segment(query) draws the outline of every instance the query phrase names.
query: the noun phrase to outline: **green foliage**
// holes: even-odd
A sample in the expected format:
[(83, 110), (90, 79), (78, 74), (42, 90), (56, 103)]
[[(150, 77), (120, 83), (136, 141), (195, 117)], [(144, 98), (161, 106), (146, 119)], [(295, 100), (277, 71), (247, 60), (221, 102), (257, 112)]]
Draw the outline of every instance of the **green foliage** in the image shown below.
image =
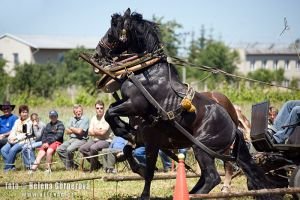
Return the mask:
[(248, 73), (248, 77), (261, 81), (268, 82), (274, 82), (272, 81), (278, 82), (282, 82), (284, 79), (284, 69), (280, 68), (280, 69), (272, 71), (267, 69), (259, 69)]
[(240, 104), (252, 104), (266, 100), (268, 100), (273, 103), (278, 104), (282, 104), (282, 103), (292, 99), (300, 99), (300, 92), (298, 91), (284, 89), (272, 87), (264, 87), (261, 85), (252, 83), (247, 85), (245, 81), (241, 81), (234, 84), (229, 85), (227, 82), (223, 82), (222, 86), (216, 89), (219, 91), (225, 94), (232, 102)]
[(87, 88), (95, 87), (95, 84), (99, 77), (93, 71), (92, 67), (86, 62), (80, 59), (79, 58), (79, 54), (82, 53), (89, 53), (85, 48), (81, 47), (77, 48), (69, 51), (65, 53), (64, 58), (64, 60), (62, 64), (62, 68), (60, 69), (61, 73), (62, 74), (59, 75), (64, 77), (62, 83), (62, 85), (70, 86), (71, 85), (76, 85), (81, 86)]
[[(236, 64), (239, 60), (238, 52), (233, 51), (222, 42), (215, 41), (211, 41), (207, 42), (203, 49), (201, 45), (201, 40), (192, 43), (193, 48), (190, 48), (190, 53), (188, 59), (191, 63), (199, 65), (204, 65), (210, 67), (214, 67), (220, 69), (229, 73), (234, 73), (236, 68), (237, 68)], [(193, 79), (201, 79), (203, 72), (196, 69), (187, 69), (187, 76)], [(223, 81), (225, 79), (230, 81), (230, 77), (226, 77), (218, 75), (209, 80), (213, 81), (210, 84), (214, 85), (215, 83)]]
[(157, 18), (159, 17), (153, 16), (153, 21), (159, 24), (159, 26), (161, 33), (161, 39), (164, 45), (166, 51), (169, 56), (177, 56), (178, 52), (178, 48), (181, 42), (180, 41), (175, 32), (178, 29), (183, 27), (174, 20), (165, 22), (163, 22), (163, 17)]
[(95, 102), (95, 98), (87, 93), (83, 90), (82, 90), (78, 92), (80, 93), (79, 94), (76, 98), (75, 101), (77, 104), (86, 105), (93, 105)]
[(22, 94), (23, 94), (28, 97), (32, 95), (44, 97), (50, 97), (53, 92), (57, 86), (59, 81), (58, 79), (57, 81), (57, 65), (48, 63), (50, 64), (27, 64), (16, 66), (15, 71), (16, 69), (16, 74), (14, 78), (13, 79), (12, 90), (17, 93)]
[(0, 59), (0, 78), (1, 76), (0, 81), (0, 101), (4, 100), (6, 97), (5, 98), (5, 93), (7, 86), (9, 83), (10, 79), (7, 73), (5, 72), (4, 67), (6, 63), (6, 61), (2, 59)]

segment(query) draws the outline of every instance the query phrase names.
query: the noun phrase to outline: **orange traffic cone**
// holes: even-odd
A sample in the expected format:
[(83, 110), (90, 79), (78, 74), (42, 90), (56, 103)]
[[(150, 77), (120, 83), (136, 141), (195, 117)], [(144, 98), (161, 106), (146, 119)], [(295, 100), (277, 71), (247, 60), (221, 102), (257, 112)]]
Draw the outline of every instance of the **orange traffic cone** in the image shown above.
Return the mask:
[(175, 188), (173, 196), (173, 200), (189, 200), (189, 194), (187, 186), (185, 169), (184, 162), (184, 154), (179, 154), (178, 157), (179, 161), (177, 169), (176, 182)]

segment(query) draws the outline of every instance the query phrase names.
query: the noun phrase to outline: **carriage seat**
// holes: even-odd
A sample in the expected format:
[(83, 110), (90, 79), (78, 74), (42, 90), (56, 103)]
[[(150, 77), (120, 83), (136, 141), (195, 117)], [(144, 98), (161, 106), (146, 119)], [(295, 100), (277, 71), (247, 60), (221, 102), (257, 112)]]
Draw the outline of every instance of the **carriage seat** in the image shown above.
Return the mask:
[(273, 144), (267, 133), (268, 127), (268, 122), (269, 102), (267, 101), (263, 101), (265, 102), (258, 103), (252, 106), (251, 121), (251, 128), (250, 135), (252, 143), (254, 147), (257, 151), (260, 151), (269, 152), (273, 150)]
[(258, 151), (270, 152), (273, 151), (288, 151), (286, 152), (299, 151), (300, 149), (300, 128), (299, 124), (295, 126), (297, 127), (292, 127), (290, 128), (295, 128), (292, 135), (287, 140), (286, 144), (274, 144), (268, 133), (267, 134), (268, 128), (268, 118), (269, 104), (268, 100), (263, 102), (259, 103), (252, 106), (251, 125), (251, 130), (250, 134), (253, 146)]

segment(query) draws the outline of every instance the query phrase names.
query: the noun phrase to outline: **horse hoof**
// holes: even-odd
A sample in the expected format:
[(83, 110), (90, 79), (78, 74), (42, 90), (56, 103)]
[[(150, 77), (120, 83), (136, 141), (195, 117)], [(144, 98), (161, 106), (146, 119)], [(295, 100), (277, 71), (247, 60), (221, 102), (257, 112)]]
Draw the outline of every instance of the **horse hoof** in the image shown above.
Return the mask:
[(143, 196), (143, 195), (138, 199), (141, 200), (150, 200), (150, 196)]

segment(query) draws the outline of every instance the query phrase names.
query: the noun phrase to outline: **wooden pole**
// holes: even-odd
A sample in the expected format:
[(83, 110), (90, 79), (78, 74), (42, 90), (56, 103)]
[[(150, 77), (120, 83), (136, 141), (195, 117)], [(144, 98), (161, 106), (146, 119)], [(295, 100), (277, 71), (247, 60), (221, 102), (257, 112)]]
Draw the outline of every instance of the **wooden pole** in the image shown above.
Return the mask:
[(281, 188), (269, 189), (253, 190), (241, 192), (220, 193), (201, 194), (190, 194), (190, 199), (207, 199), (226, 198), (240, 197), (251, 196), (255, 196), (273, 194), (289, 194), (300, 193), (300, 187), (296, 187), (292, 188)]
[[(152, 59), (141, 64), (140, 64), (130, 67), (127, 68), (128, 71), (133, 71), (133, 72), (144, 68), (154, 64), (154, 63), (158, 62), (161, 58), (154, 58)], [(124, 69), (122, 70), (116, 71), (115, 74), (118, 75), (124, 74), (127, 71)]]
[[(134, 175), (135, 176), (130, 175), (128, 176), (109, 176), (103, 177), (103, 180), (106, 181), (110, 182), (111, 181), (132, 181), (145, 180), (142, 177)], [(173, 174), (167, 174), (155, 175), (153, 178), (153, 180), (163, 180), (172, 179), (176, 179), (176, 173), (171, 173)], [(200, 176), (201, 175), (193, 174), (187, 174), (186, 178), (199, 178)]]

